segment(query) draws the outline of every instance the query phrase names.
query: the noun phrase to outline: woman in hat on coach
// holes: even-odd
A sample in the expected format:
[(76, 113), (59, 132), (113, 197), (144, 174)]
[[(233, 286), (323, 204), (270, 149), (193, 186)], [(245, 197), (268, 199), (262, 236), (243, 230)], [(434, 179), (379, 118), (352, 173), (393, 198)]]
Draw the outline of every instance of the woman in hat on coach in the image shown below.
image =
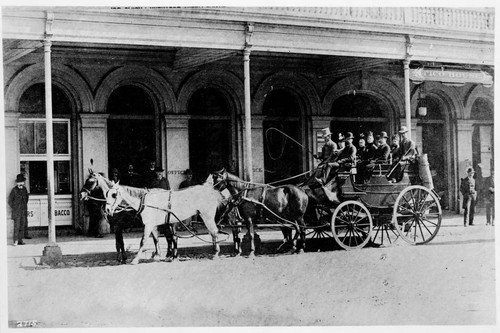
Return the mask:
[(25, 182), (26, 178), (23, 174), (18, 174), (16, 178), (16, 185), (11, 191), (8, 202), (12, 210), (12, 218), (14, 221), (13, 241), (13, 245), (24, 245), (23, 239), (25, 225), (27, 225), (27, 221), (28, 201), (29, 195), (25, 186)]

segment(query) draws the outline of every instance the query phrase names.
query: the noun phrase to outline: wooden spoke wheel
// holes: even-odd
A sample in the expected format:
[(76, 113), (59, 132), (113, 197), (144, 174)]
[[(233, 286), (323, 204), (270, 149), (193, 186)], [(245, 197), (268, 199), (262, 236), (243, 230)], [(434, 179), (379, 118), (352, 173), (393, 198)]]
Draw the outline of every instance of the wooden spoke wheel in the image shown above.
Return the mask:
[(306, 236), (312, 239), (317, 238), (332, 238), (331, 231), (329, 226), (332, 214), (332, 212), (330, 208), (326, 206), (322, 205), (316, 205), (313, 212), (314, 216), (311, 218), (315, 219), (313, 226), (309, 228), (310, 230)]
[(372, 234), (372, 243), (377, 246), (384, 245), (390, 245), (394, 243), (400, 236), (398, 231), (394, 225), (390, 221), (388, 222), (378, 223), (374, 223)]
[(336, 242), (343, 248), (347, 250), (361, 248), (365, 246), (369, 242), (371, 238), (370, 236), (373, 224), (371, 215), (367, 208), (361, 203), (357, 201), (350, 200), (341, 203), (335, 210), (332, 216), (331, 227)]
[(442, 212), (438, 197), (436, 196), (434, 192), (420, 185), (412, 185), (401, 191), (396, 200), (393, 211), (393, 223), (402, 238), (409, 243), (415, 245), (428, 243), (436, 236), (440, 228), (442, 216)]

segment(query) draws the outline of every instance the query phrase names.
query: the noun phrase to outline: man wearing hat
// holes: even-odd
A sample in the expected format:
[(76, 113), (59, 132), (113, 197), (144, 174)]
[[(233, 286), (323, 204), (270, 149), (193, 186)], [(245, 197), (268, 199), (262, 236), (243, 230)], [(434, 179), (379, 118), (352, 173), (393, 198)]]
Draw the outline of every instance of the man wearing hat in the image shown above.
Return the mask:
[(25, 186), (25, 182), (26, 178), (23, 174), (18, 174), (16, 178), (16, 185), (11, 191), (9, 198), (8, 203), (12, 210), (12, 219), (14, 220), (13, 245), (24, 245), (23, 238), (25, 231), (24, 229), (27, 224), (27, 219), (28, 203), (29, 195)]
[(356, 147), (352, 144), (354, 136), (351, 132), (347, 132), (343, 140), (345, 146), (339, 153), (333, 162), (328, 163), (329, 169), (328, 169), (324, 179), (323, 184), (326, 184), (331, 181), (341, 167), (354, 166), (356, 162), (356, 156), (357, 152)]
[(391, 150), (390, 146), (387, 144), (387, 140), (388, 136), (386, 131), (381, 131), (379, 136), (378, 145), (374, 158), (374, 162), (379, 163), (384, 163), (388, 161), (389, 159), (390, 154)]
[(337, 145), (331, 138), (332, 132), (331, 134), (329, 127), (322, 129), (323, 135), (323, 139), (325, 140), (325, 144), (323, 146), (322, 151), (318, 154), (313, 155), (315, 158), (320, 160), (324, 162), (332, 158), (332, 157), (335, 153), (337, 150)]
[(184, 172), (185, 177), (186, 175), (186, 179), (180, 183), (179, 188), (180, 189), (181, 189), (196, 185), (194, 181), (193, 180), (193, 173), (191, 169), (187, 169)]
[(160, 167), (156, 167), (155, 170), (156, 178), (150, 182), (150, 188), (158, 188), (168, 190), (170, 190), (170, 187), (169, 182), (167, 178), (163, 177), (163, 173), (164, 169)]
[(400, 138), (399, 149), (393, 158), (393, 163), (389, 172), (386, 177), (393, 182), (400, 180), (402, 176), (404, 170), (409, 161), (415, 157), (416, 153), (416, 146), (414, 142), (407, 137), (408, 130), (406, 126), (402, 126), (398, 133)]
[(474, 178), (475, 170), (470, 166), (467, 170), (467, 177), (461, 179), (460, 190), (463, 197), (463, 201), (462, 206), (464, 210), (464, 227), (467, 227), (467, 222), (471, 227), (473, 224), (474, 216), (477, 197), (476, 183)]

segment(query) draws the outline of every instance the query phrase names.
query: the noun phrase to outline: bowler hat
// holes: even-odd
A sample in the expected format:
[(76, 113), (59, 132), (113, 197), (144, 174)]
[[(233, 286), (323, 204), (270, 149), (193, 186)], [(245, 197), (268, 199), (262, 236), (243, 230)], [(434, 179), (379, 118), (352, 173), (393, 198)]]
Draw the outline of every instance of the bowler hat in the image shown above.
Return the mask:
[(22, 182), (24, 182), (26, 179), (24, 175), (25, 174), (18, 174), (16, 177), (16, 181), (17, 183)]
[(343, 134), (341, 133), (339, 133), (338, 136), (338, 140), (340, 141), (344, 141), (345, 138)]
[(354, 136), (352, 132), (347, 132), (345, 137), (344, 140), (353, 139), (354, 139)]
[(383, 131), (380, 132), (380, 137), (383, 138), (388, 138), (388, 136), (387, 132)]
[(475, 173), (474, 169), (472, 167), (468, 167), (470, 168), (467, 168), (467, 173), (473, 172), (474, 173)]
[(408, 132), (408, 130), (406, 126), (401, 126), (400, 130), (399, 131), (400, 135), (401, 134)]

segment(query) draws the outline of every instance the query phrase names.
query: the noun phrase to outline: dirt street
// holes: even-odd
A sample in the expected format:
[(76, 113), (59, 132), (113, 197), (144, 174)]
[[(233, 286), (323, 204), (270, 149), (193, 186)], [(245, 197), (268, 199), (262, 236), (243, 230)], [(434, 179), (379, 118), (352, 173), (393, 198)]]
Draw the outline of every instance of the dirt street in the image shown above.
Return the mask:
[[(183, 260), (173, 263), (146, 260), (135, 266), (114, 264), (114, 241), (111, 235), (103, 240), (69, 241), (60, 243), (66, 262), (62, 268), (45, 268), (35, 265), (43, 248), (43, 243), (8, 248), (8, 317), (11, 327), (20, 321), (36, 321), (37, 327), (117, 327), (206, 326), (285, 326), (432, 325), (496, 325), (495, 293), (495, 228), (483, 225), (465, 228), (459, 226), (460, 217), (448, 217), (435, 241), (423, 246), (412, 246), (401, 243), (390, 247), (372, 248), (350, 251), (312, 251), (299, 255), (268, 253), (251, 259), (244, 257), (231, 257), (229, 246), (223, 247), (223, 257), (217, 260), (210, 260), (199, 253), (210, 251), (209, 247), (199, 248), (198, 252), (180, 249)], [(68, 263), (82, 261), (85, 254), (102, 248), (105, 243), (108, 253), (96, 264)], [(137, 249), (138, 239), (126, 239), (126, 244), (133, 244), (132, 253)], [(263, 236), (262, 244), (279, 245)], [(179, 246), (187, 246), (189, 242), (181, 240)], [(272, 237), (279, 237), (279, 233), (272, 233)]]

